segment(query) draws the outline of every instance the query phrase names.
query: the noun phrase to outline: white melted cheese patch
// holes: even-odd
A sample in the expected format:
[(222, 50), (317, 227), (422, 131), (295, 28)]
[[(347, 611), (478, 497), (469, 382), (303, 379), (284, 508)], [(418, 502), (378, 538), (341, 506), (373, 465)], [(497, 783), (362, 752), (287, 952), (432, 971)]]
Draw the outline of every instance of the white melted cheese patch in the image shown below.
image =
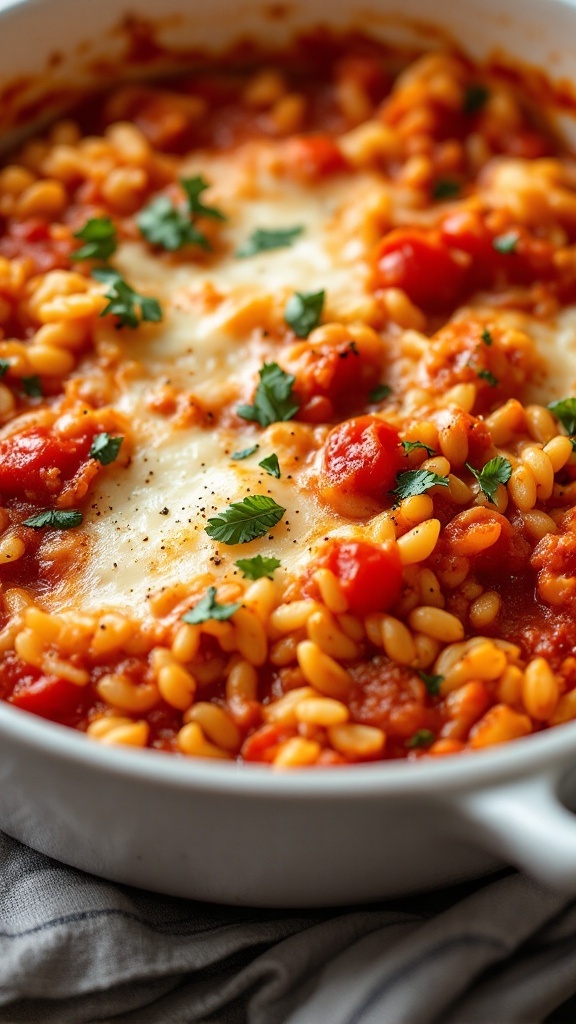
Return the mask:
[[(268, 181), (254, 198), (231, 198), (220, 203), (228, 212), (226, 256), (205, 264), (160, 258), (144, 243), (125, 243), (116, 255), (114, 263), (134, 288), (160, 298), (164, 316), (161, 325), (119, 335), (127, 357), (135, 361), (116, 406), (130, 418), (135, 438), (135, 453), (128, 468), (110, 466), (102, 472), (90, 497), (83, 528), (91, 541), (90, 557), (76, 575), (46, 601), (55, 608), (71, 601), (84, 608), (119, 607), (139, 615), (145, 614), (147, 597), (173, 584), (190, 582), (200, 574), (216, 580), (236, 574), (234, 560), (261, 554), (280, 558), (283, 574), (305, 564), (318, 538), (343, 521), (321, 508), (312, 491), (293, 472), (276, 479), (257, 466), (273, 449), (261, 427), (247, 424), (239, 430), (195, 426), (175, 428), (168, 417), (149, 412), (149, 395), (164, 383), (192, 393), (208, 408), (215, 399), (250, 400), (263, 362), (275, 360), (275, 352), (259, 332), (231, 330), (227, 325), (231, 312), (248, 297), (259, 294), (284, 299), (293, 292), (327, 289), (327, 307), (366, 296), (364, 264), (357, 260), (361, 246), (353, 237), (346, 251), (330, 247), (330, 226), (350, 187), (349, 180), (310, 188)], [(280, 523), (262, 538), (242, 545), (222, 545), (210, 539), (205, 532), (206, 521), (249, 494), (266, 494), (287, 510)], [(241, 259), (233, 255), (256, 228), (296, 227), (302, 225), (303, 233), (292, 246)], [(233, 461), (230, 454), (259, 443), (259, 450), (247, 460)], [(224, 173), (217, 161), (214, 168), (204, 166), (203, 172), (212, 182)], [(205, 309), (207, 288), (220, 296), (213, 309)]]
[(551, 324), (536, 320), (532, 320), (527, 329), (535, 341), (537, 348), (545, 363), (546, 371), (543, 380), (535, 384), (528, 390), (527, 399), (544, 404), (574, 394), (576, 390), (576, 307), (570, 307), (558, 313), (555, 323)]
[[(251, 458), (239, 463), (231, 460), (231, 445), (223, 446), (222, 433), (193, 428), (160, 439), (138, 452), (127, 471), (107, 474), (94, 493), (88, 528), (93, 544), (91, 558), (81, 581), (82, 603), (85, 607), (120, 604), (133, 609), (140, 608), (149, 595), (170, 584), (191, 581), (196, 575), (207, 572), (217, 577), (229, 574), (236, 559), (262, 553), (280, 558), (284, 567), (291, 567), (302, 555), (302, 547), (316, 532), (317, 506), (288, 480), (272, 478), (257, 466), (258, 459), (269, 453), (263, 445)], [(243, 545), (219, 545), (204, 533), (207, 520), (221, 512), (232, 502), (255, 493), (269, 496), (287, 510), (281, 523), (263, 538)], [(254, 437), (236, 438), (234, 443), (249, 445)]]

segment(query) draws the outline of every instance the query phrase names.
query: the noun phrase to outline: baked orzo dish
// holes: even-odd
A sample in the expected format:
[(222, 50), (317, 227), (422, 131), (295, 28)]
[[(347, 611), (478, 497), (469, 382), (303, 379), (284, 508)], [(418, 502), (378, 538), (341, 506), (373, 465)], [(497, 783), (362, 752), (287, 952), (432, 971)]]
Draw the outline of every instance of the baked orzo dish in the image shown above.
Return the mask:
[(576, 315), (576, 161), (515, 83), (448, 53), (427, 54), (402, 69), (386, 52), (358, 41), (319, 61), (314, 71), (294, 61), (253, 71), (202, 70), (167, 83), (126, 85), (85, 104), (13, 155), (0, 171), (0, 694), (15, 706), (83, 731), (96, 742), (154, 748), (192, 756), (266, 762), (281, 768), (438, 756), (483, 748), (576, 719), (573, 613), (576, 600)]

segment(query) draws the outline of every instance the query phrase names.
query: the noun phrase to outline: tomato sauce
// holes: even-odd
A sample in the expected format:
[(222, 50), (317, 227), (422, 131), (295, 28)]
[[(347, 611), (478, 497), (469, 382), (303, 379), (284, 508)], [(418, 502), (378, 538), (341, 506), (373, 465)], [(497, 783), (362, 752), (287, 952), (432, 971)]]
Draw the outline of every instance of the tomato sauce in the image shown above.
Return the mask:
[[(78, 651), (59, 650), (58, 628), (37, 640), (41, 654), (26, 661), (26, 644), (2, 635), (0, 697), (19, 709), (83, 731), (116, 717), (144, 727), (142, 745), (191, 755), (182, 738), (195, 703), (214, 711), (199, 732), (215, 748), (223, 718), (234, 738), (218, 755), (284, 767), (286, 751), (299, 751), (287, 767), (442, 755), (503, 741), (574, 717), (565, 700), (576, 684), (576, 535), (571, 508), (576, 459), (545, 452), (551, 440), (565, 446), (575, 424), (533, 401), (531, 388), (542, 379), (543, 364), (523, 315), (549, 321), (576, 296), (574, 173), (571, 157), (507, 85), (455, 55), (426, 57), (404, 76), (388, 52), (355, 43), (336, 53), (316, 40), (311, 61), (300, 54), (251, 74), (231, 65), (149, 85), (132, 84), (86, 102), (74, 116), (80, 141), (61, 144), (48, 134), (42, 161), (22, 152), (23, 181), (55, 178), (66, 197), (65, 208), (30, 213), (18, 190), (1, 192), (0, 260), (13, 261), (0, 292), (0, 602), (0, 628), (29, 629), (26, 606), (50, 605), (60, 584), (90, 558), (90, 532), (34, 522), (39, 513), (89, 512), (96, 477), (104, 467), (91, 451), (128, 379), (140, 379), (151, 391), (146, 408), (178, 437), (190, 428), (254, 431), (256, 448), (276, 445), (278, 470), (258, 472), (262, 499), (289, 480), (310, 494), (318, 528), (296, 573), (243, 569), (227, 548), (252, 541), (215, 539), (199, 582), (215, 581), (212, 606), (194, 622), (189, 616), (211, 593), (194, 578), (175, 585), (172, 604), (150, 597), (150, 621), (130, 620), (125, 639), (102, 655), (80, 621)], [(259, 175), (274, 182), (279, 196), (307, 197), (325, 219), (318, 262), (334, 258), (342, 288), (313, 278), (308, 287), (326, 292), (316, 326), (306, 338), (287, 318), (283, 279), (265, 297), (226, 322), (227, 286), (216, 277), (219, 261), (245, 257), (234, 249), (237, 214), (259, 193)], [(265, 395), (273, 413), (248, 421), (239, 415), (235, 376), (211, 401), (177, 389), (180, 366), (159, 385), (155, 359), (143, 366), (171, 315), (143, 317), (146, 281), (105, 282), (118, 291), (90, 305), (95, 269), (116, 268), (117, 246), (127, 239), (160, 265), (159, 281), (178, 271), (177, 313), (218, 314), (238, 347), (230, 367), (256, 355), (275, 366), (277, 391)], [(184, 205), (181, 157), (231, 162), (221, 210)], [(541, 656), (553, 676), (553, 700), (545, 714), (535, 713), (523, 682), (528, 663)], [(152, 709), (128, 711), (103, 697), (108, 676), (152, 689)], [(112, 250), (75, 261), (79, 231), (105, 218), (113, 234)], [(496, 679), (485, 671), (455, 679), (478, 639), (507, 666)], [(74, 271), (66, 279), (54, 307), (36, 302), (39, 276)], [(292, 693), (317, 701), (318, 722), (275, 706)], [(141, 211), (160, 198), (167, 220), (151, 240), (142, 228)], [(180, 510), (199, 532), (220, 498), (213, 491), (202, 508)], [(554, 480), (548, 487), (530, 467), (546, 455)], [(510, 430), (491, 417), (514, 398)], [(492, 461), (510, 472), (492, 483), (482, 476)], [(511, 199), (499, 177), (503, 167), (517, 174)], [(242, 603), (252, 581), (263, 589), (262, 608), (253, 596)], [(316, 244), (309, 225), (294, 217), (304, 241)], [(293, 629), (283, 629), (293, 602), (301, 602)], [(281, 527), (290, 533), (301, 510), (296, 505)], [(512, 697), (503, 682), (508, 669), (519, 684)], [(535, 485), (533, 502), (521, 490), (522, 475)], [(235, 193), (235, 172), (255, 171)], [(43, 372), (26, 377), (22, 369), (35, 359)], [(139, 448), (159, 438), (154, 421)], [(65, 308), (67, 294), (74, 294), (78, 315)], [(276, 213), (259, 231), (274, 234)], [(278, 534), (264, 524), (271, 551)], [(284, 427), (293, 418), (293, 451)], [(495, 613), (482, 620), (487, 596)], [(258, 250), (290, 248), (283, 240)], [(183, 230), (181, 246), (169, 232)]]

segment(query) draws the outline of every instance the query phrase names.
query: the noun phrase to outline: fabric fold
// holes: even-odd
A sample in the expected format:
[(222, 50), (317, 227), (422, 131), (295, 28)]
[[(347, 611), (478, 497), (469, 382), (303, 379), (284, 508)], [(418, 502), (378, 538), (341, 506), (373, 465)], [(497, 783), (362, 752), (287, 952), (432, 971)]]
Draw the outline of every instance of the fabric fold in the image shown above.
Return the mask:
[(295, 912), (222, 907), (148, 893), (101, 880), (59, 864), (0, 834), (1, 889), (0, 894), (0, 1024), (90, 1024), (121, 1021), (125, 1024), (500, 1024), (540, 1024), (553, 1009), (576, 992), (576, 902), (550, 892), (516, 873), (508, 872), (441, 891), (370, 906)]

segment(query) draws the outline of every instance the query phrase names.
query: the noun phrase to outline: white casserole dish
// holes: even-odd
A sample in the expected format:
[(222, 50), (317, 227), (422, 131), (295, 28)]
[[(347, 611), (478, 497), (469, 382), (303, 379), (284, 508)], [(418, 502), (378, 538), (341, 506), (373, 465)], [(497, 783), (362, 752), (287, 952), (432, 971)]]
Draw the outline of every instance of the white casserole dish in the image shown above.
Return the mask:
[[(264, 768), (186, 760), (143, 751), (104, 748), (67, 729), (42, 721), (0, 702), (0, 826), (10, 834), (42, 852), (83, 869), (119, 881), (182, 896), (240, 904), (270, 906), (316, 906), (376, 899), (454, 881), (511, 862), (552, 886), (576, 893), (576, 819), (566, 805), (576, 805), (576, 722), (490, 751), (435, 763), (371, 765), (279, 774)], [(152, 0), (103, 0), (96, 6), (84, 0), (0, 1), (1, 55), (0, 92), (15, 79), (29, 79), (0, 113), (6, 141), (11, 114), (47, 93), (97, 80), (94, 58), (121, 69), (127, 32), (115, 30), (127, 15), (135, 13), (161, 25), (159, 37), (167, 46), (225, 51), (238, 39), (249, 37), (263, 48), (286, 45), (294, 33), (323, 23), (337, 30), (361, 28), (391, 42), (438, 43), (440, 36), (421, 20), (430, 18), (427, 0), (372, 0), (370, 11), (359, 9), (353, 0), (314, 4), (270, 5), (213, 0), (211, 6), (178, 0), (163, 5), (160, 17)], [(576, 4), (554, 0), (509, 0), (503, 13), (497, 0), (453, 4), (437, 0), (433, 22), (477, 59), (500, 51), (576, 82), (576, 58), (570, 45), (576, 22)]]

